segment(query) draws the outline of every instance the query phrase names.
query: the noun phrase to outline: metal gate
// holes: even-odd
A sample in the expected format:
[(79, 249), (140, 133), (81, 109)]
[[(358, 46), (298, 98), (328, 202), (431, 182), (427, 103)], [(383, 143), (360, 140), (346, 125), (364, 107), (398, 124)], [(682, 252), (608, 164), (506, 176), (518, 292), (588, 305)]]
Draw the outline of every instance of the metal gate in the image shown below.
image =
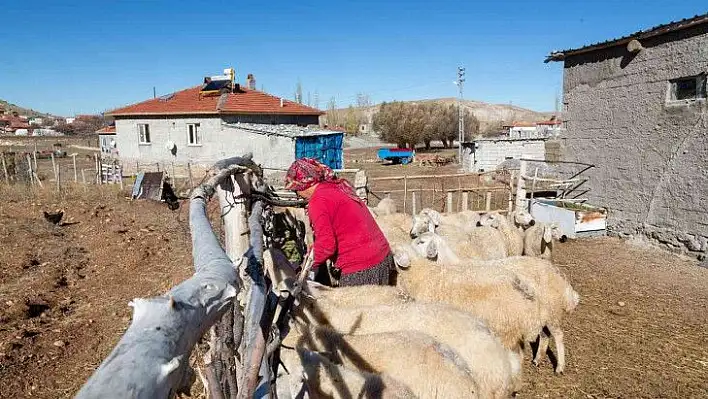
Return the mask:
[(313, 158), (333, 169), (341, 169), (343, 166), (343, 157), (342, 153), (343, 141), (343, 134), (333, 134), (313, 136), (299, 137), (296, 140), (296, 158)]

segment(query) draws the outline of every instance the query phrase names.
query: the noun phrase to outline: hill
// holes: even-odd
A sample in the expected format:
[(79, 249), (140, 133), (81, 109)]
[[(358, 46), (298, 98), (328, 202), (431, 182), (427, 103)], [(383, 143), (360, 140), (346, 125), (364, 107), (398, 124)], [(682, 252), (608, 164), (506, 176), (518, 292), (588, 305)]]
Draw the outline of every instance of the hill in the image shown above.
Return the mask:
[(52, 117), (52, 115), (47, 113), (43, 113), (29, 108), (25, 108), (8, 102), (4, 100), (0, 99), (0, 110), (4, 109), (6, 114), (10, 114), (15, 111), (19, 113), (20, 115), (24, 115), (28, 117)]
[[(493, 104), (472, 100), (463, 100), (463, 107), (473, 113), (476, 118), (480, 121), (480, 133), (485, 134), (495, 133), (502, 124), (516, 122), (535, 122), (548, 119), (555, 113), (551, 112), (540, 112), (520, 107), (507, 104)], [(427, 103), (434, 102), (446, 105), (451, 104), (457, 104), (457, 98), (441, 98), (437, 99), (430, 99), (406, 101), (412, 103)], [(362, 109), (369, 121), (378, 110), (379, 104)], [(348, 109), (338, 109), (337, 111), (343, 113)]]

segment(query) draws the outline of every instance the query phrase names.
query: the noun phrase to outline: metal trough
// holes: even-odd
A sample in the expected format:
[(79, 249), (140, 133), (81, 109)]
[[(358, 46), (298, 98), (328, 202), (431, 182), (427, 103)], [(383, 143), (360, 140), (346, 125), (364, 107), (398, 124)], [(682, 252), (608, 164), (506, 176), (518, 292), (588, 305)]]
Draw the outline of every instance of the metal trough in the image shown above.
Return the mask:
[(572, 238), (598, 236), (602, 236), (606, 235), (607, 219), (607, 210), (603, 208), (576, 202), (564, 200), (546, 199), (531, 199), (530, 213), (538, 222), (556, 223), (568, 238)]

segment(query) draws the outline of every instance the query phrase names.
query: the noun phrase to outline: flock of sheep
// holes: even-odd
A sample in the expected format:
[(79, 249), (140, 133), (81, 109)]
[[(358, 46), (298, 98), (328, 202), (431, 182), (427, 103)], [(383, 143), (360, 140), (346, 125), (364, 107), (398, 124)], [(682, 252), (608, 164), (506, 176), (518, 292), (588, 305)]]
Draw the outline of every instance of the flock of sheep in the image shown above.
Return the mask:
[(392, 247), (398, 271), (396, 287), (372, 286), (331, 288), (310, 283), (295, 310), (290, 330), (283, 342), (280, 357), (289, 374), (291, 391), (305, 385), (314, 397), (331, 397), (508, 398), (520, 389), (524, 347), (531, 342), (539, 343), (532, 362), (538, 367), (547, 351), (551, 339), (555, 343), (556, 373), (564, 373), (565, 351), (561, 319), (577, 307), (579, 296), (565, 277), (550, 261), (554, 241), (566, 239), (554, 225), (535, 223), (530, 214), (521, 210), (507, 216), (496, 213), (467, 212), (445, 215), (426, 208), (413, 217), (397, 213), (393, 201), (385, 199), (371, 210)]

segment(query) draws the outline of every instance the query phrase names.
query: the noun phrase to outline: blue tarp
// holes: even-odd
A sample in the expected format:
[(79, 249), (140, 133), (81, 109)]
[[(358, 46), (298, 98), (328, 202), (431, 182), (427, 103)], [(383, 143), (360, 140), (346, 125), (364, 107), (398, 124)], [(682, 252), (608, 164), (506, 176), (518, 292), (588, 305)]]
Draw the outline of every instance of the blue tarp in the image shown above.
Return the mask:
[(337, 134), (303, 137), (296, 137), (296, 158), (313, 158), (333, 169), (341, 169), (343, 166), (343, 133)]

